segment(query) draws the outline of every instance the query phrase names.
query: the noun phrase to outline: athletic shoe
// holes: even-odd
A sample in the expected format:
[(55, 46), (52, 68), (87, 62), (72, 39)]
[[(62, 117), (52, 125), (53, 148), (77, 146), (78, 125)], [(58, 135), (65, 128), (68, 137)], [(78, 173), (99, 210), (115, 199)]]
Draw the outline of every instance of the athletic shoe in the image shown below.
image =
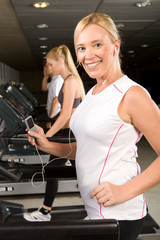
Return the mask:
[(83, 220), (89, 220), (89, 217), (87, 215), (84, 219), (83, 217)]
[(51, 214), (49, 213), (45, 215), (46, 214), (43, 214), (38, 210), (36, 211), (30, 212), (32, 213), (27, 212), (23, 214), (24, 219), (28, 220), (26, 221), (34, 222), (38, 221), (39, 222), (46, 222), (51, 220)]
[(69, 159), (68, 159), (65, 164), (65, 166), (72, 166), (72, 164)]

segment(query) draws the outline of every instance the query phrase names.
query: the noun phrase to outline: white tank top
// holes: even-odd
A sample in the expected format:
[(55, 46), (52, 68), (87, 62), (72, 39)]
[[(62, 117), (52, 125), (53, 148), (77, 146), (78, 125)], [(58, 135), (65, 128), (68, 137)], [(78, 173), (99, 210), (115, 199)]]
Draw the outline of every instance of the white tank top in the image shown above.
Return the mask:
[[(48, 116), (50, 115), (53, 99), (56, 97), (58, 97), (59, 92), (64, 82), (63, 77), (62, 79), (61, 75), (56, 75), (54, 76), (53, 76), (51, 81), (47, 84), (48, 93), (47, 100), (47, 110)], [(57, 108), (55, 112), (53, 117), (57, 115), (60, 111), (61, 110), (61, 106), (60, 103), (59, 103)]]
[(85, 98), (72, 115), (70, 122), (70, 127), (74, 134), (77, 141), (76, 165), (78, 184), (83, 201), (88, 215), (90, 219), (101, 219), (114, 218), (118, 220), (133, 220), (143, 218), (146, 214), (146, 206), (144, 196), (143, 194), (136, 197), (124, 203), (108, 207), (103, 207), (103, 205), (98, 205), (96, 198), (90, 200), (90, 193), (97, 185), (107, 181), (117, 185), (122, 185), (140, 173), (140, 168), (136, 160), (137, 154), (137, 150), (136, 143), (138, 142), (142, 135), (133, 125), (125, 123), (121, 119), (117, 113), (118, 106), (124, 95), (131, 86), (137, 85), (138, 84), (131, 80), (126, 76), (124, 76), (96, 95), (92, 95), (93, 88), (88, 92)]

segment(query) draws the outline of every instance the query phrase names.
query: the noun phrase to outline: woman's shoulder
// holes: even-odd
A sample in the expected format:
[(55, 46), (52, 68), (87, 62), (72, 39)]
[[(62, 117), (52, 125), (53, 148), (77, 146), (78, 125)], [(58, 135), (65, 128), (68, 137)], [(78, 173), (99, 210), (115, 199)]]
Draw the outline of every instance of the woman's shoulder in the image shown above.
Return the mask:
[(70, 75), (69, 73), (65, 79), (64, 78), (65, 82), (69, 82), (72, 81), (77, 78), (74, 74), (71, 73)]
[(125, 105), (126, 103), (129, 109), (133, 109), (135, 108), (137, 109), (142, 107), (142, 109), (145, 105), (150, 103), (151, 101), (151, 97), (147, 90), (140, 85), (134, 85), (130, 87), (124, 96), (124, 99)]
[(124, 90), (133, 86), (138, 85), (138, 83), (137, 83), (131, 79), (126, 75), (123, 76), (115, 82), (115, 85), (123, 90), (124, 88)]
[(73, 74), (69, 76), (65, 79), (64, 84), (66, 86), (72, 86), (77, 85), (77, 82), (79, 82), (78, 79), (78, 77)]
[(131, 79), (127, 76), (126, 75), (124, 76), (115, 83), (116, 87), (120, 89), (123, 94), (139, 94), (137, 93), (144, 94), (142, 93), (146, 94), (146, 92), (149, 96), (150, 95), (148, 91), (141, 85), (135, 81)]
[(64, 80), (63, 91), (68, 91), (70, 89), (72, 91), (76, 90), (74, 91), (76, 91), (77, 87), (77, 78), (74, 76), (69, 76), (65, 81)]

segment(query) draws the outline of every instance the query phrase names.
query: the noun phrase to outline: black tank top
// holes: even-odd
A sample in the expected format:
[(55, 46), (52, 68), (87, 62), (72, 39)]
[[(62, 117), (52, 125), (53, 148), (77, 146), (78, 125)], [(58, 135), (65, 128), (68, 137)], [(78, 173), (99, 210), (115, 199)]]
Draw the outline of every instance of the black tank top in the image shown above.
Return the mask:
[[(64, 82), (61, 88), (58, 96), (58, 100), (62, 107), (64, 95), (62, 89), (63, 91), (63, 88)], [(73, 104), (72, 109), (74, 108), (78, 108), (77, 107), (80, 103), (81, 102), (81, 98), (75, 98)], [(70, 74), (65, 78), (65, 80), (70, 76), (74, 74)]]

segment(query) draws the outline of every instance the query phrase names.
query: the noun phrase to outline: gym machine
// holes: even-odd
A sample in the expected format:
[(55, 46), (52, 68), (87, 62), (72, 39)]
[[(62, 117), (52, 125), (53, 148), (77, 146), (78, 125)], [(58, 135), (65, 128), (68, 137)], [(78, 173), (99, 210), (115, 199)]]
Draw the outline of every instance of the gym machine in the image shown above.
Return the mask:
[(52, 119), (50, 119), (47, 117), (46, 106), (44, 105), (45, 106), (40, 105), (38, 101), (32, 93), (25, 87), (23, 83), (19, 82), (11, 81), (6, 84), (1, 86), (0, 89), (2, 91), (6, 93), (7, 93), (8, 96), (16, 101), (16, 103), (21, 105), (21, 107), (25, 110), (26, 114), (31, 115), (33, 115), (32, 116), (36, 122), (42, 121), (46, 122), (48, 121), (52, 121)]
[(11, 81), (13, 82), (9, 82), (11, 83), (9, 84), (14, 86), (28, 98), (26, 99), (29, 99), (32, 103), (35, 108), (40, 108), (40, 106), (36, 97), (25, 87), (23, 83), (19, 82)]
[[(90, 239), (94, 240), (103, 239), (118, 240), (119, 234), (119, 226), (117, 221), (113, 219), (107, 220), (94, 220), (92, 221), (88, 220), (86, 221), (82, 219), (87, 215), (83, 206), (74, 207), (58, 208), (54, 208), (52, 213), (54, 212), (53, 222), (38, 223), (32, 223), (28, 222), (23, 219), (24, 207), (20, 204), (16, 204), (3, 201), (0, 201), (0, 239), (5, 240), (17, 239), (26, 240), (30, 238), (34, 240), (39, 239), (43, 240), (50, 239), (58, 240), (66, 238), (71, 240), (74, 239)], [(27, 179), (31, 179), (33, 173), (41, 171), (41, 165), (26, 165), (18, 163), (9, 163), (0, 161), (0, 175), (2, 179), (5, 179), (13, 183), (18, 183), (22, 178)], [(57, 178), (66, 178), (72, 176), (76, 177), (75, 167), (73, 166), (66, 167), (62, 166), (61, 167), (57, 166), (48, 165), (45, 169), (45, 173), (44, 174), (45, 178), (53, 178), (53, 176)], [(4, 148), (7, 143), (1, 136), (0, 143), (1, 157), (2, 157)], [(38, 181), (40, 177), (36, 176), (36, 180)], [(9, 135), (15, 134), (12, 129), (12, 134)]]
[[(67, 207), (57, 207), (52, 209), (53, 220), (50, 222), (40, 223), (32, 222), (28, 222), (23, 218), (23, 214), (25, 210), (22, 204), (15, 204), (10, 202), (0, 201), (0, 240), (6, 240), (17, 239), (26, 240), (29, 238), (36, 240), (40, 239), (42, 240), (46, 239), (61, 240), (66, 238), (72, 240), (89, 239), (96, 240), (103, 239), (118, 240), (119, 236), (119, 227), (118, 223), (115, 219), (101, 220), (83, 220), (86, 215), (85, 210), (83, 206)], [(2, 162), (4, 163), (0, 167), (0, 174), (2, 178), (5, 178), (13, 182), (18, 182), (21, 178), (30, 179), (33, 173), (42, 169), (40, 165), (29, 166), (31, 165), (11, 164), (6, 163)], [(45, 178), (53, 178), (53, 176), (57, 178), (73, 176), (76, 176), (75, 168), (72, 166), (68, 167), (48, 166), (45, 170)], [(1, 138), (0, 144), (2, 153), (3, 142)], [(35, 179), (38, 180), (38, 175)], [(33, 209), (27, 210), (32, 211)]]
[[(25, 112), (23, 108), (10, 98), (7, 94), (0, 90), (0, 115), (4, 122), (4, 128), (0, 135), (3, 139), (3, 143), (5, 146), (1, 159), (1, 162), (7, 163), (11, 165), (17, 163), (24, 165), (32, 164), (33, 165), (41, 164), (41, 160), (37, 154), (35, 147), (31, 146), (28, 142), (27, 136), (24, 130), (26, 127), (24, 123), (24, 119), (28, 116)], [(9, 195), (34, 194), (44, 193), (45, 189), (45, 183), (41, 187), (35, 188), (31, 185), (30, 179), (26, 179), (22, 178), (20, 182), (12, 183), (14, 182), (0, 180), (0, 195), (4, 196)], [(75, 177), (70, 179), (60, 179), (59, 184), (58, 192), (75, 192), (79, 191), (77, 185), (77, 181)], [(44, 164), (49, 161), (50, 155), (40, 151), (41, 156)], [(55, 136), (53, 141), (59, 141), (64, 142), (68, 141), (68, 137)], [(41, 185), (41, 179), (37, 186)], [(71, 138), (71, 142), (75, 139)]]
[(31, 101), (29, 99), (25, 99), (27, 98), (22, 94), (20, 92), (16, 87), (8, 83), (6, 84), (1, 86), (1, 90), (7, 93), (7, 95), (14, 99), (15, 101), (19, 103), (19, 105), (22, 105), (28, 115), (33, 115), (34, 113), (34, 108)]
[[(31, 102), (32, 105), (34, 109), (34, 114), (32, 115), (34, 118), (35, 121), (35, 118), (39, 120), (39, 118), (42, 119), (39, 116), (45, 112), (46, 112), (46, 105), (40, 105), (36, 97), (26, 88), (22, 82), (18, 82), (12, 81), (8, 83), (8, 85), (13, 86), (18, 89), (21, 94), (27, 99), (27, 101)], [(46, 120), (47, 119), (43, 119), (44, 121), (48, 121), (48, 119)], [(48, 118), (47, 115), (45, 116)]]

